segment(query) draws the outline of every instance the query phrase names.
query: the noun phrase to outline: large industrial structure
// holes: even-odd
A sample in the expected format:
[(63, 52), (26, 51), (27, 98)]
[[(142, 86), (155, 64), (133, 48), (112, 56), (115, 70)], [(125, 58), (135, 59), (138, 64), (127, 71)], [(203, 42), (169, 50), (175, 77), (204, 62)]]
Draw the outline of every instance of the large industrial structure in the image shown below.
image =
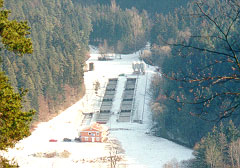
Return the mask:
[(135, 93), (136, 89), (136, 78), (127, 78), (127, 81), (126, 81), (124, 90), (121, 103), (120, 110), (118, 118), (118, 122), (130, 122), (131, 120), (132, 113), (133, 109)]
[[(112, 110), (113, 104), (113, 102), (115, 102), (118, 83), (119, 78), (109, 78), (106, 85), (105, 86), (105, 91), (101, 99), (100, 100), (100, 107), (98, 107), (98, 110), (93, 111), (90, 113), (84, 114), (84, 116), (81, 124), (79, 124), (83, 127), (80, 131), (80, 133), (79, 140), (83, 142), (103, 142), (103, 138), (102, 140), (98, 135), (99, 135), (99, 130), (91, 127), (92, 122), (97, 122), (92, 126), (95, 127), (99, 127), (97, 128), (103, 127), (100, 125), (107, 124), (111, 116), (111, 115), (115, 114), (117, 122), (129, 122), (134, 121), (133, 119), (133, 115), (135, 103), (135, 98), (138, 78), (129, 76), (130, 77), (126, 77), (126, 80), (124, 85), (125, 86), (121, 85), (122, 89), (120, 94), (118, 94), (116, 102), (120, 103), (119, 109), (114, 111)], [(145, 64), (142, 62), (133, 62), (132, 65), (133, 70), (133, 74), (137, 75), (144, 74), (145, 72)]]
[(102, 102), (99, 113), (97, 116), (96, 122), (102, 124), (106, 124), (108, 121), (110, 117), (111, 113), (112, 104), (114, 99), (117, 85), (118, 79), (116, 78), (111, 78), (110, 80), (109, 78), (106, 88), (105, 93), (102, 99)]

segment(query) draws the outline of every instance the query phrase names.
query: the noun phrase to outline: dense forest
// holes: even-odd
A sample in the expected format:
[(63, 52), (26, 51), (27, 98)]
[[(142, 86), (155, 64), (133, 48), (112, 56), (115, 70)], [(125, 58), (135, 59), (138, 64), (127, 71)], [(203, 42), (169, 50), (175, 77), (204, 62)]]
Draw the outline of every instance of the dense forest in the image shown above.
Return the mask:
[[(151, 87), (153, 120), (155, 124), (155, 130), (157, 135), (176, 141), (191, 147), (195, 146), (195, 155), (196, 157), (188, 167), (239, 167), (238, 159), (233, 157), (239, 157), (239, 149), (235, 146), (239, 141), (239, 99), (239, 78), (240, 74), (239, 53), (239, 18), (240, 4), (236, 1), (231, 1), (213, 0), (211, 1), (194, 1), (188, 4), (188, 8), (180, 8), (166, 15), (161, 14), (157, 14), (151, 31), (152, 56), (145, 58), (149, 62), (159, 67), (159, 73), (153, 78)], [(229, 121), (232, 129), (226, 131)]]
[(83, 7), (79, 2), (75, 2), (70, 0), (66, 1), (57, 0), (53, 2), (41, 1), (13, 1), (5, 1), (6, 8), (12, 11), (10, 18), (20, 20), (27, 20), (31, 29), (31, 36), (33, 43), (34, 52), (31, 57), (25, 56), (21, 59), (11, 56), (7, 57), (3, 57), (3, 62), (2, 67), (8, 76), (12, 85), (16, 88), (26, 88), (29, 90), (24, 107), (27, 109), (33, 108), (37, 110), (35, 119), (40, 120), (46, 120), (48, 117), (79, 99), (84, 92), (83, 79), (83, 69), (85, 62), (88, 57), (89, 39), (92, 44), (97, 46), (101, 45), (106, 41), (109, 47), (106, 51), (127, 53), (136, 51), (144, 46), (149, 38), (148, 35), (150, 24), (147, 12), (140, 13), (136, 8), (123, 10), (113, 1), (110, 5), (98, 4), (91, 6)]
[(238, 115), (240, 105), (239, 88), (240, 65), (239, 61), (239, 25), (240, 5), (238, 1), (211, 0), (207, 1), (201, 0), (195, 1), (185, 0), (181, 1), (173, 0), (168, 1), (158, 0), (140, 0), (136, 2), (132, 0), (94, 0), (90, 1), (76, 0), (56, 0), (50, 1), (42, 0), (26, 1), (10, 0), (5, 2), (5, 7), (11, 10), (10, 19), (27, 20), (29, 24), (34, 51), (30, 58), (28, 54), (18, 58), (8, 51), (2, 51), (7, 57), (2, 57), (2, 67), (16, 91), (21, 88), (28, 89), (28, 93), (25, 97), (25, 110), (36, 109), (35, 120), (45, 121), (52, 115), (76, 101), (84, 94), (84, 73), (83, 69), (86, 60), (89, 56), (89, 44), (103, 48), (104, 52), (131, 53), (143, 48), (149, 40), (151, 44), (151, 53), (142, 59), (147, 63), (156, 66), (159, 72), (154, 77), (151, 82), (152, 111), (155, 135), (170, 139), (190, 147), (194, 147), (196, 159), (188, 162), (189, 167), (218, 167), (222, 165), (226, 167), (239, 167), (239, 160), (235, 157), (240, 155), (239, 149), (235, 150), (239, 140), (239, 128), (240, 121)]
[[(231, 19), (237, 16), (238, 6), (233, 7), (228, 3), (220, 1), (209, 1), (208, 3), (204, 3), (199, 6), (193, 3), (189, 4), (187, 11), (183, 9), (176, 10), (176, 13), (165, 15), (158, 15), (157, 23), (153, 26), (151, 34), (152, 50), (151, 60), (161, 68), (163, 79), (158, 74), (153, 83), (153, 92), (152, 96), (156, 100), (153, 109), (155, 115), (156, 122), (160, 124), (159, 128), (171, 133), (177, 137), (182, 137), (183, 142), (192, 146), (217, 122), (225, 118), (229, 118), (233, 117), (234, 122), (239, 123), (239, 119), (235, 115), (239, 109), (239, 95), (237, 94), (239, 90), (238, 83), (239, 69), (237, 61), (237, 56), (235, 59), (235, 50), (237, 53), (237, 43), (239, 23)], [(201, 12), (208, 16), (204, 17), (196, 17), (192, 19), (190, 15), (201, 16)], [(215, 24), (211, 23), (210, 17), (215, 19)], [(224, 18), (226, 13), (232, 17)], [(224, 32), (228, 32), (226, 41)], [(209, 6), (213, 10), (205, 9)], [(233, 52), (229, 49), (229, 45), (232, 48)], [(159, 88), (156, 93), (156, 88)], [(202, 11), (206, 10), (206, 13)], [(220, 27), (215, 25), (221, 25)]]
[(57, 1), (53, 2), (43, 1), (6, 1), (5, 4), (6, 8), (12, 11), (10, 17), (19, 20), (27, 20), (31, 29), (31, 39), (32, 37), (34, 51), (31, 57), (27, 56), (20, 58), (11, 56), (3, 58), (3, 69), (9, 77), (12, 85), (16, 88), (27, 88), (29, 91), (26, 100), (25, 107), (26, 109), (35, 108), (37, 111), (36, 119), (45, 120), (47, 116), (59, 110), (59, 107), (65, 107), (71, 103), (79, 99), (79, 95), (83, 90), (83, 68), (88, 52), (88, 41), (91, 28), (90, 20), (79, 13), (85, 11), (80, 6), (76, 7), (69, 1)]
[[(177, 8), (183, 6), (183, 7), (187, 5), (187, 2), (191, 1), (189, 0), (180, 0), (182, 1), (174, 0), (170, 0), (166, 1), (162, 0), (138, 0), (136, 3), (136, 0), (116, 0), (115, 2), (119, 5), (121, 9), (130, 9), (133, 7), (134, 7), (140, 11), (146, 10), (151, 16), (154, 16), (156, 12), (157, 13), (161, 13), (166, 14), (170, 12), (172, 12)], [(111, 4), (111, 0), (93, 0), (89, 1), (81, 0), (74, 0), (74, 2), (77, 2), (83, 5), (84, 6), (89, 6), (94, 5), (98, 3), (100, 4), (109, 5)]]
[(91, 14), (93, 30), (90, 36), (90, 43), (97, 46), (103, 43), (105, 39), (108, 44), (109, 48), (113, 52), (127, 53), (136, 51), (144, 47), (149, 38), (150, 24), (148, 13), (145, 10), (141, 13), (135, 8), (123, 10), (113, 1), (110, 6), (93, 6), (89, 7)]

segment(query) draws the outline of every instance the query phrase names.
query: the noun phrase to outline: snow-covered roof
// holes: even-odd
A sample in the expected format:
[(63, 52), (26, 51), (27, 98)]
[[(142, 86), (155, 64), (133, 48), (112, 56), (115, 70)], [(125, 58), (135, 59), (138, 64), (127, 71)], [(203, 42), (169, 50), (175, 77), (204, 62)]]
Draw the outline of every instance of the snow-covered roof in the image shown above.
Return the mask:
[(112, 101), (103, 101), (101, 105), (102, 106), (112, 106)]
[(114, 90), (106, 90), (105, 95), (114, 95), (116, 91)]
[(120, 108), (122, 110), (120, 111), (125, 110), (130, 110), (131, 112), (132, 106), (133, 105), (127, 104), (129, 105), (125, 104), (122, 104)]
[(108, 127), (104, 125), (98, 123), (95, 123), (91, 124), (92, 125), (86, 127), (81, 130), (82, 131), (90, 130), (90, 129), (102, 132), (108, 131)]
[(113, 106), (101, 106), (100, 111), (100, 112), (103, 111), (109, 111), (110, 113), (110, 111), (112, 107)]
[(105, 94), (103, 98), (104, 100), (108, 99), (106, 100), (112, 100), (114, 97), (114, 95), (107, 95)]
[(107, 85), (106, 90), (116, 90), (116, 85)]

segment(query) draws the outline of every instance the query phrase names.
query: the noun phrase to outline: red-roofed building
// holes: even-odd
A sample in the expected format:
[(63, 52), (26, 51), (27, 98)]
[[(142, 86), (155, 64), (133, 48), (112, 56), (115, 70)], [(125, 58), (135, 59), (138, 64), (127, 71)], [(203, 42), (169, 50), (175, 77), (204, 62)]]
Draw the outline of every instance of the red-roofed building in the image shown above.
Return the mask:
[(81, 142), (104, 142), (108, 139), (107, 138), (109, 132), (108, 131), (108, 127), (100, 124), (99, 123), (96, 123), (92, 124), (92, 125), (85, 128), (81, 130), (79, 134), (79, 138), (81, 139)]

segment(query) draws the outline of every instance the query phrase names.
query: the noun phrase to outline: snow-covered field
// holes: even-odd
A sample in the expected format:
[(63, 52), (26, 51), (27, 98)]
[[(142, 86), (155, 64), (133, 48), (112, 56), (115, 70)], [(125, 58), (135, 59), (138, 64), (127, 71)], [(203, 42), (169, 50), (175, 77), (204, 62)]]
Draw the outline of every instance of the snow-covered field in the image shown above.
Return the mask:
[[(14, 149), (9, 149), (8, 153), (3, 153), (6, 157), (15, 159), (19, 164), (21, 168), (76, 168), (103, 168), (108, 167), (108, 163), (98, 159), (109, 156), (109, 151), (106, 149), (107, 143), (89, 143), (67, 142), (62, 142), (63, 138), (68, 138), (73, 139), (78, 136), (78, 131), (81, 127), (80, 124), (83, 118), (82, 112), (95, 111), (100, 107), (99, 101), (103, 95), (108, 78), (119, 77), (117, 88), (117, 92), (113, 104), (112, 111), (113, 115), (107, 125), (111, 128), (110, 135), (110, 139), (116, 139), (120, 142), (122, 147), (125, 152), (124, 157), (124, 161), (120, 167), (135, 168), (160, 168), (166, 163), (174, 159), (178, 161), (185, 160), (193, 157), (191, 150), (167, 140), (147, 134), (151, 126), (151, 113), (149, 107), (149, 96), (145, 93), (149, 86), (151, 77), (155, 72), (155, 67), (147, 66), (145, 75), (133, 75), (132, 62), (138, 60), (139, 53), (126, 55), (122, 55), (122, 59), (117, 58), (109, 61), (97, 61), (98, 54), (96, 50), (91, 49), (91, 56), (87, 63), (94, 62), (94, 71), (89, 71), (84, 74), (86, 89), (86, 94), (82, 99), (48, 122), (39, 124), (37, 128), (31, 136), (19, 142)], [(120, 105), (124, 84), (127, 77), (136, 77), (138, 80), (135, 100), (135, 112), (133, 116), (133, 120), (143, 120), (142, 124), (130, 122), (128, 123), (120, 123), (116, 121)], [(94, 84), (96, 81), (100, 82), (100, 89), (96, 95), (94, 90)], [(49, 142), (49, 139), (55, 139), (59, 142)]]

